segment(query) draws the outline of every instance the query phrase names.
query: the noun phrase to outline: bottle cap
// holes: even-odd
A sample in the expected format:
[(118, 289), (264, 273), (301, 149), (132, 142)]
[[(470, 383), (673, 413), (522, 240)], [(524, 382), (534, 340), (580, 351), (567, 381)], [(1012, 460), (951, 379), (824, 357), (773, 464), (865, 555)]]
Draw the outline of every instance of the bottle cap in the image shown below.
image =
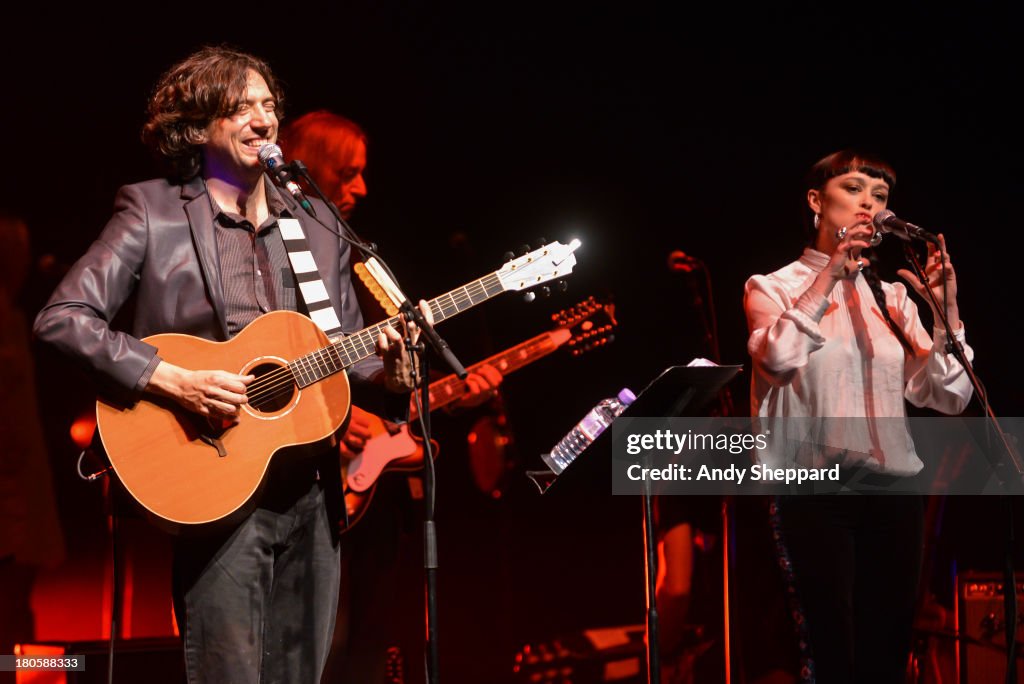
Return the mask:
[(628, 388), (624, 388), (619, 392), (617, 396), (620, 402), (626, 406), (628, 406), (634, 402), (637, 396)]

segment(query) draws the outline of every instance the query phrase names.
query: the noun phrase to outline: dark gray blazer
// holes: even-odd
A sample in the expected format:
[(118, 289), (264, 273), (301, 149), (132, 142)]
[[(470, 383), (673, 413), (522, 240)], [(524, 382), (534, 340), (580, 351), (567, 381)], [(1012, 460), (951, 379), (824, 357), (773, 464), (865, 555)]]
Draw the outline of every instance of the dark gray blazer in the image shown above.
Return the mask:
[[(161, 178), (122, 187), (116, 197), (114, 214), (96, 241), (68, 272), (36, 319), (35, 336), (86, 366), (102, 384), (119, 394), (138, 395), (143, 389), (144, 374), (158, 350), (139, 339), (156, 333), (183, 333), (220, 342), (228, 338), (211, 203), (202, 180), (198, 176), (182, 186)], [(350, 278), (349, 246), (307, 215), (287, 193), (281, 193), (293, 217), (301, 222), (319, 270), (346, 333), (362, 329), (363, 321)], [(110, 324), (127, 300), (134, 295), (136, 299), (131, 331), (117, 331)], [(356, 365), (354, 379), (364, 380), (380, 372), (381, 364), (376, 359)], [(312, 198), (318, 217), (337, 230), (341, 230), (323, 202)]]

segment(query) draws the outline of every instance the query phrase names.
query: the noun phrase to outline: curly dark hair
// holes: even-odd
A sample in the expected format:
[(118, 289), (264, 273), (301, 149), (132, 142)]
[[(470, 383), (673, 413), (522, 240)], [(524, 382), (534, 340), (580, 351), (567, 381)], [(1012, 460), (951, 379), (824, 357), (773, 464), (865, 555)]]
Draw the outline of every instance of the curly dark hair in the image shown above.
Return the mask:
[(200, 172), (202, 163), (200, 146), (205, 139), (206, 130), (215, 119), (230, 115), (235, 112), (246, 92), (249, 69), (261, 75), (276, 100), (276, 113), (279, 120), (283, 117), (283, 91), (267, 63), (255, 56), (225, 46), (209, 46), (201, 49), (169, 69), (158, 81), (147, 106), (147, 119), (142, 129), (142, 139), (165, 169), (169, 176), (180, 181), (188, 181)]

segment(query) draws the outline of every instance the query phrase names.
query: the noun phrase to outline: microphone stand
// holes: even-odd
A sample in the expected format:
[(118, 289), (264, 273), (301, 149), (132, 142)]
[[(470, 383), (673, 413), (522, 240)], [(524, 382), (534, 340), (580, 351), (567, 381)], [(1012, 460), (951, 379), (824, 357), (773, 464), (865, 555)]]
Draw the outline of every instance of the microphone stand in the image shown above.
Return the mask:
[[(716, 311), (714, 303), (712, 282), (709, 269), (704, 261), (693, 257), (691, 263), (672, 263), (670, 254), (670, 270), (681, 273), (687, 280), (693, 303), (699, 314), (704, 333), (705, 346), (713, 362), (720, 365), (721, 361)], [(730, 607), (729, 582), (735, 561), (734, 554), (729, 553), (729, 544), (735, 517), (735, 507), (732, 497), (720, 497), (723, 537), (723, 581), (724, 585), (722, 610), (725, 628), (723, 632), (725, 677), (727, 682), (731, 680), (732, 639), (729, 628)], [(734, 415), (734, 407), (729, 387), (725, 385), (718, 393), (718, 409), (722, 418)], [(694, 276), (697, 271), (703, 272), (707, 300), (706, 303)], [(654, 626), (648, 628), (649, 634), (656, 635), (658, 617), (654, 608)], [(654, 679), (649, 678), (648, 684), (656, 684)], [(644, 497), (648, 496), (646, 487)]]
[[(423, 440), (424, 459), (423, 472), (424, 494), (424, 554), (426, 629), (425, 658), (428, 684), (439, 684), (439, 660), (437, 606), (437, 579), (438, 557), (435, 512), (436, 488), (430, 428), (428, 359), (423, 344), (413, 344), (407, 325), (404, 343), (405, 350), (415, 362), (413, 355), (418, 353), (420, 373), (414, 371), (415, 387), (413, 396), (416, 401)], [(426, 321), (421, 311), (414, 306), (398, 285), (393, 273), (382, 257), (376, 252), (376, 245), (363, 241), (343, 218), (335, 205), (326, 197), (301, 161), (293, 160), (290, 167), (301, 176), (324, 202), (346, 234), (340, 233), (313, 216), (323, 227), (377, 260), (395, 285), (402, 302), (399, 308), (407, 320), (419, 326), (422, 336), (460, 379), (465, 379), (468, 373), (448, 345), (437, 333), (434, 327)]]
[[(1009, 436), (1003, 431), (989, 402), (987, 395), (970, 362), (966, 357), (962, 344), (956, 340), (948, 320), (946, 309), (948, 305), (944, 298), (943, 307), (939, 306), (934, 294), (927, 285), (928, 281), (923, 268), (909, 243), (903, 245), (905, 255), (921, 283), (925, 285), (924, 290), (944, 329), (947, 339), (945, 347), (947, 352), (952, 354), (960, 363), (965, 370), (975, 392), (981, 401), (983, 409), (995, 432), (1018, 477), (1018, 487), (1024, 480), (1024, 465), (1013, 447)], [(942, 268), (943, 287), (945, 288), (945, 269), (944, 264)]]
[[(1009, 484), (1019, 489), (1024, 480), (1024, 466), (1014, 448), (1011, 439), (1003, 430), (990, 404), (986, 393), (964, 351), (962, 344), (955, 339), (947, 317), (948, 301), (944, 295), (943, 307), (939, 307), (934, 294), (929, 286), (926, 274), (910, 242), (905, 242), (903, 246), (905, 256), (922, 285), (933, 309), (941, 320), (947, 337), (946, 351), (954, 356), (965, 370), (974, 390), (981, 402), (991, 430), (995, 432), (997, 439), (1015, 472), (1016, 480)], [(1016, 670), (1016, 639), (1017, 615), (1016, 582), (1013, 557), (1015, 537), (1013, 518), (1013, 502), (1012, 495), (1003, 495), (1007, 525), (1007, 541), (1004, 558), (1003, 600), (1004, 604), (1004, 626), (1007, 649), (1005, 680), (1008, 684), (1013, 684), (1017, 681)], [(944, 294), (946, 285), (945, 252), (939, 245), (942, 255), (942, 278)], [(1004, 480), (1004, 488), (1008, 483)]]
[[(680, 273), (685, 278), (692, 297), (692, 303), (699, 315), (701, 326), (704, 332), (704, 345), (714, 364), (721, 364), (717, 321), (710, 272), (705, 262), (695, 257), (688, 257), (689, 261), (672, 262), (672, 257), (678, 253), (673, 252), (670, 256), (669, 271)], [(718, 397), (719, 411), (723, 417), (733, 415), (734, 409), (731, 393), (728, 387), (724, 387)], [(699, 271), (704, 277), (704, 288), (707, 295), (706, 301), (697, 283), (695, 275)]]
[(436, 486), (434, 464), (434, 457), (430, 440), (430, 418), (429, 363), (427, 355), (422, 355), (418, 405), (421, 427), (425, 437), (423, 446), (424, 452), (423, 477), (424, 497), (423, 546), (425, 608), (426, 633), (424, 654), (427, 684), (437, 684), (439, 680), (439, 659), (437, 597), (438, 545), (435, 518)]
[[(423, 440), (424, 459), (423, 470), (424, 503), (423, 544), (426, 636), (425, 651), (425, 664), (428, 684), (439, 684), (439, 657), (437, 603), (437, 582), (438, 558), (437, 535), (435, 519), (436, 486), (430, 426), (429, 356), (420, 352), (420, 372), (416, 374), (418, 395), (415, 395)], [(420, 311), (406, 298), (401, 308), (408, 318), (417, 321), (424, 336), (435, 351), (441, 355), (460, 379), (465, 379), (468, 373), (452, 352), (445, 341), (438, 336), (434, 328), (424, 320)], [(407, 336), (405, 342), (408, 349), (423, 352), (423, 344), (412, 345), (411, 337)]]
[[(650, 482), (645, 480), (642, 496), (645, 558), (647, 618), (647, 684), (661, 684), (660, 623), (656, 602), (658, 565), (658, 549), (654, 529), (654, 515), (652, 495)], [(648, 451), (643, 454), (644, 467), (650, 467), (650, 456)]]

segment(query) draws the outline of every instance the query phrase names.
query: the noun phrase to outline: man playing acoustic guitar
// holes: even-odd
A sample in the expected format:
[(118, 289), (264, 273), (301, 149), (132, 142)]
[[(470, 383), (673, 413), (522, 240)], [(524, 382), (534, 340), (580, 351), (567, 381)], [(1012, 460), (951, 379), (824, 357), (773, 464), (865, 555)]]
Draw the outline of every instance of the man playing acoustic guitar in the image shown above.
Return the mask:
[[(142, 138), (167, 169), (167, 177), (122, 187), (115, 201), (115, 212), (102, 233), (65, 277), (36, 321), (36, 336), (86, 366), (109, 395), (130, 403), (142, 399), (174, 402), (223, 429), (248, 416), (257, 374), (242, 369), (186, 367), (162, 359), (158, 348), (141, 339), (159, 333), (180, 333), (217, 342), (229, 341), (265, 313), (278, 310), (307, 311), (292, 270), (282, 230), (299, 222), (333, 310), (344, 332), (358, 331), (364, 324), (350, 281), (349, 246), (336, 235), (342, 230), (323, 203), (311, 199), (319, 221), (312, 219), (288, 193), (279, 192), (265, 175), (257, 156), (260, 146), (277, 141), (282, 91), (267, 64), (253, 56), (225, 48), (204, 48), (170, 69), (160, 80), (150, 100)], [(337, 451), (327, 448), (272, 460), (256, 507), (230, 529), (179, 537), (175, 542), (174, 597), (190, 682), (319, 682), (330, 643), (337, 603), (339, 562), (336, 520), (341, 511)], [(413, 369), (403, 353), (400, 333), (387, 325), (377, 340), (379, 355), (349, 368), (358, 402), (382, 412), (389, 402), (398, 414), (407, 410)], [(129, 299), (135, 299), (127, 332), (114, 328), (111, 322)]]

